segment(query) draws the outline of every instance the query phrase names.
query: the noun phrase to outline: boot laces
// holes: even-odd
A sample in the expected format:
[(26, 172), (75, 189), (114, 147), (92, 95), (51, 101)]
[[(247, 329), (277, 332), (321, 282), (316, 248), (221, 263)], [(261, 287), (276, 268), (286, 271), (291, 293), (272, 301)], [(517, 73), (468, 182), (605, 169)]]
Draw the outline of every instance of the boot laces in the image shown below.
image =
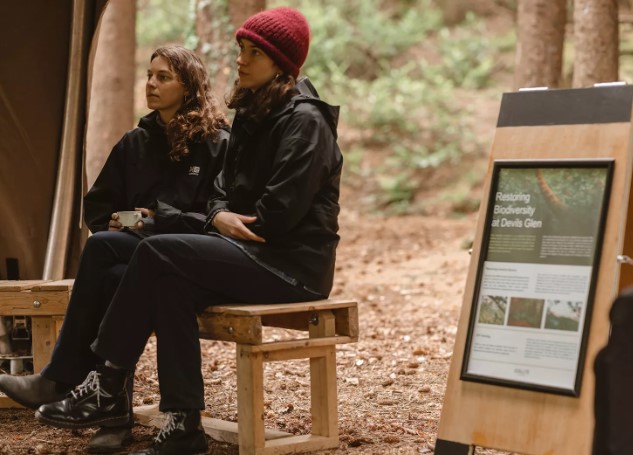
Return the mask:
[(92, 392), (96, 392), (97, 396), (97, 406), (101, 407), (100, 406), (100, 380), (99, 382), (100, 374), (96, 371), (91, 371), (86, 378), (83, 383), (76, 387), (71, 393), (72, 397), (76, 400)]
[(156, 444), (162, 444), (174, 431), (178, 430), (185, 431), (184, 421), (186, 416), (185, 412), (174, 411), (172, 412), (169, 411), (165, 413), (165, 419), (162, 427), (159, 433), (155, 439)]

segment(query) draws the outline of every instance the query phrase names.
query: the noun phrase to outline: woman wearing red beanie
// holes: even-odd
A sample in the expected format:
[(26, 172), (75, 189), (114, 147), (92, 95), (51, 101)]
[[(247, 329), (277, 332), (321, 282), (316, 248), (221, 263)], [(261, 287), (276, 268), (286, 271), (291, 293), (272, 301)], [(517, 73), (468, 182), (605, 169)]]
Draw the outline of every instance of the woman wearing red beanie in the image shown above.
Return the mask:
[[(79, 428), (103, 424), (117, 424), (127, 418), (125, 375), (133, 369), (153, 331), (158, 341), (158, 370), (161, 394), (160, 410), (166, 413), (165, 423), (152, 447), (137, 454), (186, 454), (207, 453), (207, 444), (200, 422), (200, 410), (205, 408), (196, 313), (210, 305), (237, 302), (297, 302), (326, 298), (332, 288), (336, 248), (338, 240), (339, 187), (343, 158), (336, 142), (338, 109), (320, 100), (308, 79), (296, 79), (308, 53), (310, 33), (306, 18), (293, 8), (279, 8), (261, 12), (247, 19), (235, 34), (240, 50), (237, 60), (238, 78), (228, 103), (236, 112), (224, 165), (215, 182), (215, 191), (209, 201), (205, 235), (174, 234), (158, 235), (142, 241), (136, 249), (92, 346), (93, 351), (106, 361), (106, 366), (90, 374), (84, 383), (63, 401), (41, 406), (36, 415), (41, 422), (65, 428)], [(122, 350), (116, 340), (125, 333), (127, 348)]]

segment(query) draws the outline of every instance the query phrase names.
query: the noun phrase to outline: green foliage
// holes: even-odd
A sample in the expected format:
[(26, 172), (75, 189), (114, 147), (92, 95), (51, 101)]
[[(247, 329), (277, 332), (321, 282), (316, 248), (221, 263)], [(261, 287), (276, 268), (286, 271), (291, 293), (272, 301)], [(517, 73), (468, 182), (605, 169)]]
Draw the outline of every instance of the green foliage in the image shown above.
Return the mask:
[(194, 36), (195, 0), (182, 0), (178, 1), (168, 0), (138, 0), (138, 10), (136, 34), (138, 46), (154, 47), (171, 42), (186, 43), (191, 48), (195, 47), (195, 43), (190, 40)]
[[(310, 52), (303, 71), (315, 84), (324, 99), (341, 105), (341, 118), (346, 128), (351, 128), (357, 147), (388, 149), (391, 156), (374, 171), (375, 182), (382, 194), (375, 198), (377, 204), (395, 211), (406, 211), (416, 192), (424, 183), (418, 171), (450, 163), (472, 150), (472, 136), (466, 124), (466, 112), (460, 110), (455, 100), (455, 90), (459, 88), (476, 89), (484, 87), (489, 83), (494, 64), (495, 43), (485, 38), (481, 21), (471, 13), (459, 28), (449, 29), (442, 24), (442, 12), (429, 0), (384, 1), (376, 0), (321, 1), (291, 0), (282, 3), (300, 9), (309, 20), (312, 32)], [(269, 7), (282, 6), (281, 1), (269, 1)]]
[[(348, 76), (369, 79), (382, 76), (391, 67), (394, 60), (425, 39), (428, 34), (441, 25), (441, 12), (432, 9), (421, 15), (418, 8), (401, 8), (393, 10), (384, 9), (380, 0), (349, 0), (342, 2), (332, 0), (321, 2), (298, 0), (295, 6), (301, 10), (309, 20), (312, 32), (310, 54), (304, 71), (312, 77), (333, 62)], [(418, 7), (423, 9), (429, 6), (429, 0), (416, 1)]]
[[(468, 88), (484, 88), (489, 81), (494, 64), (491, 42), (484, 35), (483, 25), (472, 13), (468, 13), (464, 24), (459, 28), (452, 29), (444, 28), (439, 31), (438, 47), (443, 60), (442, 73), (456, 85)], [(480, 36), (480, 39), (473, 39), (474, 36)]]

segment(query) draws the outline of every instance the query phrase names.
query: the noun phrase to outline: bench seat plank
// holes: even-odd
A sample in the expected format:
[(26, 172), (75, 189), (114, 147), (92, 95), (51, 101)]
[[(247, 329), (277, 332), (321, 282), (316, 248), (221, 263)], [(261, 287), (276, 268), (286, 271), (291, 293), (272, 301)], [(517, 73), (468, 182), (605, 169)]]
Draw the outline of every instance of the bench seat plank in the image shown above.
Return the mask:
[(251, 315), (249, 316), (260, 315), (292, 313), (324, 309), (331, 310), (341, 308), (355, 307), (357, 303), (351, 300), (327, 300), (322, 300), (293, 303), (250, 304), (233, 304), (217, 306), (210, 306), (204, 312), (240, 315)]
[(47, 281), (45, 280), (0, 280), (0, 292), (19, 291), (28, 290)]

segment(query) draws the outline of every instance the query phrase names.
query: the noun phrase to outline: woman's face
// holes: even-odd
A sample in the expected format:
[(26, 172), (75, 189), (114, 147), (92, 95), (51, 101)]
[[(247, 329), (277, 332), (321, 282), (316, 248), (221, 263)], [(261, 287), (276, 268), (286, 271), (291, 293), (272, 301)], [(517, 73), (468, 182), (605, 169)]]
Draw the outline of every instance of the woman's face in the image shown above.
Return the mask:
[(162, 121), (166, 123), (172, 118), (178, 109), (182, 106), (186, 92), (185, 88), (177, 74), (171, 69), (167, 60), (161, 56), (157, 56), (151, 61), (150, 66), (147, 72), (146, 95), (148, 109), (158, 110)]
[(271, 81), (276, 75), (281, 73), (281, 71), (271, 58), (266, 54), (251, 41), (247, 39), (241, 39), (239, 42), (240, 51), (236, 61), (238, 66), (239, 86), (254, 91)]

